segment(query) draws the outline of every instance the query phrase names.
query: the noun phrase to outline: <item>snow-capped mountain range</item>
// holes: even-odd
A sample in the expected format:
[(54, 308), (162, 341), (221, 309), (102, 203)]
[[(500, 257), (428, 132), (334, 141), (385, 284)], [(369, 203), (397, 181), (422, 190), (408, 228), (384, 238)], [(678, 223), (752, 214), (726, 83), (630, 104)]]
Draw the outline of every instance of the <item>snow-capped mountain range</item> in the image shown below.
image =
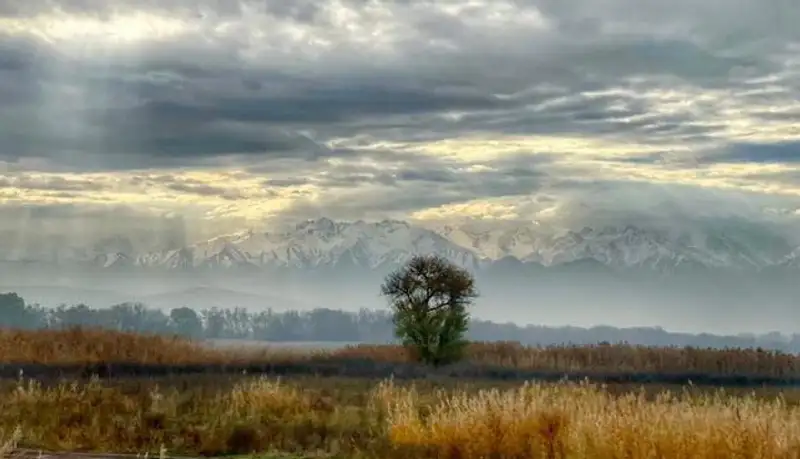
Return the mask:
[(356, 222), (335, 222), (326, 218), (301, 223), (287, 230), (272, 232), (259, 232), (248, 230), (218, 237), (179, 249), (133, 255), (114, 253), (99, 253), (103, 263), (109, 266), (121, 263), (129, 263), (140, 266), (176, 269), (182, 268), (251, 267), (271, 267), (314, 268), (346, 264), (367, 268), (374, 268), (402, 263), (414, 254), (425, 253), (438, 253), (463, 266), (478, 266), (481, 261), (479, 255), (454, 243), (436, 232), (399, 221), (385, 221), (376, 223)]
[(134, 267), (176, 270), (242, 268), (286, 268), (309, 269), (346, 266), (373, 269), (395, 266), (409, 259), (413, 254), (438, 253), (465, 267), (479, 269), (503, 261), (555, 266), (587, 260), (614, 268), (649, 268), (664, 272), (685, 266), (745, 270), (760, 270), (770, 267), (800, 268), (800, 249), (776, 234), (741, 234), (734, 232), (699, 232), (645, 229), (635, 226), (571, 229), (551, 228), (532, 222), (483, 227), (471, 224), (422, 226), (395, 220), (376, 222), (338, 222), (325, 218), (300, 223), (285, 229), (263, 232), (248, 230), (218, 237), (176, 249), (137, 252), (130, 242), (121, 237), (86, 248), (64, 248), (5, 252), (0, 256), (7, 261), (45, 261), (61, 264), (81, 263), (104, 268)]

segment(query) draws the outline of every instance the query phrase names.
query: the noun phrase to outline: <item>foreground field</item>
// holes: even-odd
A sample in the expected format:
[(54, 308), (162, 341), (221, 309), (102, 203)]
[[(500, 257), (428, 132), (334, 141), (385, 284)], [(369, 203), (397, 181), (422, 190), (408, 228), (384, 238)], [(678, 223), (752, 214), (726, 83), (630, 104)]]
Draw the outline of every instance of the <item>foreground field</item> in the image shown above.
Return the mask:
[(655, 389), (607, 388), (584, 383), (506, 385), (492, 388), (488, 383), (445, 384), (431, 381), (408, 384), (392, 381), (309, 379), (283, 381), (259, 377), (234, 380), (177, 381), (64, 383), (45, 386), (30, 381), (6, 385), (0, 396), (0, 428), (7, 433), (20, 429), (20, 446), (52, 450), (129, 452), (158, 454), (162, 447), (173, 455), (221, 455), (278, 452), (310, 456), (381, 458), (644, 458), (800, 458), (800, 409), (795, 392), (786, 397), (774, 393), (736, 395), (692, 389)]
[[(521, 382), (520, 377), (534, 370), (550, 376), (584, 373), (594, 375), (645, 374), (652, 382), (683, 371), (711, 381), (719, 375), (771, 378), (784, 382), (800, 374), (797, 356), (756, 350), (662, 349), (615, 345), (574, 347), (528, 348), (511, 343), (474, 343), (454, 374), (416, 367), (410, 378), (273, 377), (279, 368), (329, 370), (348, 364), (365, 375), (377, 369), (389, 373), (408, 370), (409, 353), (395, 346), (359, 346), (319, 352), (253, 349), (217, 349), (181, 339), (94, 330), (24, 332), (0, 331), (1, 370), (15, 377), (0, 380), (0, 439), (16, 439), (21, 447), (49, 450), (186, 455), (238, 455), (256, 452), (261, 457), (293, 457), (502, 459), (709, 458), (800, 459), (800, 389), (768, 387), (713, 388), (699, 385), (688, 386), (612, 384)], [(15, 369), (49, 369), (67, 365), (86, 369), (78, 379), (31, 378), (29, 373), (17, 374)], [(153, 364), (163, 368), (214, 368), (216, 372), (156, 378)], [(241, 368), (260, 368), (273, 376), (241, 374)], [(128, 378), (119, 368), (138, 368), (140, 378)], [(101, 377), (87, 378), (98, 368)]]

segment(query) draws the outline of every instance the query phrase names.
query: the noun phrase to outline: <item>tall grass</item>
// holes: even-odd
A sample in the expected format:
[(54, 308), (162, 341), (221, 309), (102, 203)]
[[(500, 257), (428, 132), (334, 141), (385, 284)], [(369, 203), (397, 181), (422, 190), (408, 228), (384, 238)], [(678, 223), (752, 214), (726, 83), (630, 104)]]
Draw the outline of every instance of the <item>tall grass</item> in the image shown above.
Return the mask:
[(800, 407), (787, 404), (782, 397), (765, 400), (751, 395), (735, 397), (721, 391), (698, 395), (694, 390), (648, 397), (643, 391), (614, 395), (601, 386), (585, 383), (529, 384), (507, 389), (450, 390), (422, 384), (405, 385), (389, 380), (374, 384), (370, 390), (323, 385), (321, 389), (273, 379), (251, 377), (214, 392), (196, 393), (153, 386), (145, 392), (133, 392), (95, 380), (88, 383), (63, 383), (49, 388), (34, 382), (21, 382), (11, 391), (0, 396), (0, 430), (15, 432), (22, 447), (53, 450), (157, 453), (165, 449), (175, 454), (240, 454), (277, 451), (306, 455), (322, 454), (366, 458), (474, 459), (491, 458), (603, 459), (607, 458), (778, 459), (800, 458)]
[(0, 329), (0, 363), (12, 363), (59, 365), (121, 362), (130, 363), (173, 365), (184, 364), (221, 364), (254, 361), (300, 360), (313, 356), (314, 352), (250, 347), (229, 349), (214, 348), (204, 343), (181, 337), (87, 328), (73, 328), (64, 330), (33, 330)]
[(13, 429), (10, 433), (4, 432), (0, 432), (0, 458), (6, 458), (10, 457), (16, 448), (21, 437), (21, 431), (18, 427)]
[[(319, 453), (376, 458), (466, 459), (491, 458), (603, 459), (607, 458), (800, 459), (800, 409), (790, 395), (762, 399), (754, 395), (732, 396), (724, 392), (702, 393), (695, 388), (653, 396), (652, 391), (626, 392), (587, 383), (529, 383), (504, 389), (471, 383), (457, 389), (437, 387), (437, 380), (407, 384), (389, 380), (378, 384), (327, 379), (283, 381), (274, 378), (239, 378), (235, 380), (221, 378), (202, 388), (197, 377), (179, 387), (144, 381), (128, 387), (124, 381), (63, 382), (50, 385), (30, 380), (0, 387), (0, 452), (10, 452), (18, 441), (22, 447), (50, 450), (162, 453), (164, 448), (175, 454), (241, 454), (274, 450), (306, 455)], [(0, 331), (0, 361), (11, 363), (74, 364), (101, 362), (129, 362), (166, 364), (295, 361), (311, 358), (334, 359), (363, 358), (384, 362), (403, 362), (409, 358), (404, 349), (392, 346), (359, 346), (317, 353), (215, 349), (186, 339), (97, 330)], [(472, 343), (467, 359), (471, 364), (553, 371), (756, 374), (784, 377), (798, 375), (798, 357), (776, 352), (731, 349), (655, 348), (620, 345), (534, 348), (512, 343)]]
[[(300, 386), (283, 384), (280, 380), (264, 378), (249, 378), (217, 389), (163, 388), (157, 386), (132, 388), (95, 379), (87, 383), (65, 382), (48, 386), (32, 380), (22, 380), (12, 390), (0, 395), (0, 428), (21, 428), (20, 445), (27, 448), (60, 451), (85, 451), (127, 453), (157, 452), (164, 448), (175, 454), (223, 455), (278, 450), (286, 452), (333, 451), (353, 451), (356, 447), (365, 448), (375, 438), (364, 435), (378, 422), (364, 406), (350, 406), (318, 392), (305, 391)], [(346, 440), (360, 435), (364, 437), (361, 442), (349, 444)]]
[[(125, 362), (169, 365), (242, 363), (299, 362), (313, 358), (336, 362), (345, 359), (366, 359), (382, 362), (408, 362), (410, 357), (403, 347), (388, 345), (359, 345), (337, 350), (288, 350), (284, 348), (215, 348), (183, 338), (92, 329), (30, 331), (0, 330), (0, 363), (79, 364)], [(547, 372), (623, 373), (632, 372), (659, 374), (755, 375), (778, 378), (800, 378), (800, 357), (775, 351), (751, 349), (710, 349), (616, 345), (530, 347), (510, 342), (473, 343), (467, 348), (466, 364), (500, 366), (509, 368)]]
[[(658, 347), (622, 344), (608, 345), (558, 345), (541, 347), (525, 346), (515, 342), (474, 342), (468, 347), (465, 359), (469, 362), (481, 365), (493, 365), (525, 370), (568, 372), (589, 372), (606, 373), (639, 372), (662, 374), (702, 373), (711, 375), (754, 374), (779, 378), (800, 376), (800, 358), (795, 355), (780, 352), (757, 349), (708, 349), (688, 347)], [(359, 345), (350, 347), (336, 353), (341, 356), (368, 357), (376, 360), (400, 362), (409, 360), (409, 355), (404, 349), (394, 346)]]
[(649, 402), (642, 393), (613, 398), (600, 387), (585, 383), (548, 385), (534, 383), (509, 391), (488, 390), (475, 395), (438, 393), (435, 402), (426, 410), (421, 410), (419, 394), (412, 388), (397, 388), (391, 383), (383, 383), (375, 392), (388, 409), (388, 437), (395, 447), (417, 457), (472, 459), (485, 458), (564, 458), (575, 459), (624, 458), (633, 459), (656, 458), (718, 459), (739, 458), (800, 458), (800, 409), (787, 407), (781, 398), (771, 401), (759, 401), (752, 397), (730, 398), (721, 393), (700, 397), (664, 394)]

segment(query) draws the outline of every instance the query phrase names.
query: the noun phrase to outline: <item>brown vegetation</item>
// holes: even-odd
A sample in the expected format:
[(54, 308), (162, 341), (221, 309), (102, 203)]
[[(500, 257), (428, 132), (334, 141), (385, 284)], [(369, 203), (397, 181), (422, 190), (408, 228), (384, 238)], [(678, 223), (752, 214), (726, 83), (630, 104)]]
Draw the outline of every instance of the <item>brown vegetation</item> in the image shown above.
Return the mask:
[[(213, 455), (276, 451), (312, 456), (318, 454), (345, 458), (553, 458), (745, 458), (800, 459), (800, 390), (710, 391), (701, 387), (611, 386), (569, 383), (548, 384), (432, 379), (411, 382), (326, 378), (275, 379), (205, 375), (187, 379), (101, 380), (67, 382), (22, 380), (0, 382), (0, 435), (19, 434), (20, 447), (50, 450), (135, 452)], [(0, 354), (7, 363), (74, 364), (129, 362), (169, 365), (266, 361), (301, 362), (305, 359), (364, 359), (371, 362), (405, 363), (410, 358), (404, 349), (393, 346), (358, 346), (334, 351), (310, 353), (256, 349), (216, 349), (184, 339), (96, 330), (0, 331)], [(601, 345), (578, 347), (529, 348), (513, 343), (472, 343), (467, 359), (472, 364), (544, 371), (750, 373), (787, 377), (797, 375), (797, 356), (754, 350), (712, 350)]]
[(378, 388), (388, 408), (387, 426), (390, 443), (394, 448), (404, 447), (418, 457), (497, 458), (675, 458), (800, 458), (800, 409), (787, 407), (781, 398), (768, 402), (748, 398), (731, 399), (720, 394), (697, 397), (663, 394), (655, 400), (647, 400), (643, 393), (614, 398), (599, 387), (586, 384), (563, 384), (555, 385), (527, 384), (520, 388), (506, 391), (492, 390), (473, 395), (461, 393), (438, 395), (424, 416), (419, 414), (419, 394), (413, 389), (397, 389), (388, 384)]
[[(800, 377), (800, 358), (794, 355), (779, 352), (754, 349), (711, 349), (637, 346), (624, 344), (610, 345), (564, 346), (532, 347), (513, 342), (471, 343), (465, 360), (473, 363), (539, 371), (576, 372), (644, 372), (661, 374), (688, 373), (762, 375), (776, 377)], [(383, 346), (361, 345), (338, 351), (337, 355), (368, 357), (375, 360), (400, 362), (408, 360), (409, 356), (406, 350), (395, 346)]]
[[(331, 351), (313, 351), (256, 348), (218, 349), (183, 338), (87, 329), (31, 331), (0, 330), (0, 358), (3, 363), (24, 363), (54, 365), (124, 362), (131, 363), (174, 365), (187, 364), (220, 364), (299, 361), (314, 358), (333, 361), (350, 358), (392, 363), (409, 362), (410, 356), (404, 348), (390, 345), (359, 345)], [(756, 375), (779, 378), (800, 378), (800, 357), (775, 351), (745, 349), (722, 350), (689, 348), (663, 348), (623, 345), (525, 347), (517, 343), (497, 342), (493, 343), (473, 343), (468, 347), (466, 363), (478, 366), (483, 365), (544, 372), (622, 373), (635, 372), (658, 374), (691, 373), (715, 375)]]
[[(144, 384), (137, 387), (120, 384), (107, 385), (99, 381), (84, 383), (63, 383), (48, 387), (32, 381), (25, 382), (5, 392), (0, 399), (0, 429), (19, 427), (22, 434), (19, 444), (23, 447), (58, 451), (157, 452), (164, 446), (171, 454), (201, 454), (205, 455), (238, 454), (276, 450), (288, 452), (338, 451), (340, 442), (367, 433), (375, 421), (367, 419), (365, 410), (353, 412), (343, 396), (335, 400), (321, 392), (312, 392), (271, 380), (256, 378), (233, 384), (216, 381), (190, 387), (185, 380), (181, 386), (161, 387), (156, 384)], [(340, 447), (353, 451), (355, 445), (344, 444)], [(367, 443), (362, 442), (357, 446), (366, 447)]]
[(800, 457), (800, 407), (796, 402), (800, 394), (790, 393), (788, 398), (774, 393), (761, 397), (694, 390), (609, 391), (605, 387), (576, 383), (508, 385), (499, 388), (481, 384), (441, 385), (431, 381), (405, 384), (399, 382), (329, 379), (280, 380), (260, 378), (217, 380), (117, 382), (62, 383), (47, 387), (31, 381), (6, 386), (0, 393), (0, 432), (20, 430), (20, 446), (52, 450), (133, 452), (157, 454), (164, 447), (169, 454), (184, 455), (198, 454), (211, 455), (277, 451), (305, 456), (321, 455), (387, 459), (398, 458), (593, 458), (756, 458), (787, 459)]
[(300, 357), (300, 353), (280, 352), (272, 352), (262, 349), (237, 349), (229, 350), (217, 349), (185, 338), (97, 329), (74, 328), (66, 330), (30, 330), (0, 329), (0, 360), (4, 363), (17, 363), (55, 365), (86, 364), (108, 362), (122, 362), (148, 364), (218, 364), (251, 359), (261, 360), (275, 358), (279, 356), (292, 357)]

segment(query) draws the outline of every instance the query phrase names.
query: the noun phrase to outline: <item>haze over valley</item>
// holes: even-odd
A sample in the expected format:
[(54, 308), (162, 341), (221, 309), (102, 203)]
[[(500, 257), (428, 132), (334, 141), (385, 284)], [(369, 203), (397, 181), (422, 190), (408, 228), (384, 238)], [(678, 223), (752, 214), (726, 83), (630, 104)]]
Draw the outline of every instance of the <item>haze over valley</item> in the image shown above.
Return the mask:
[[(504, 222), (491, 229), (474, 224), (426, 226), (394, 220), (374, 222), (336, 222), (323, 217), (268, 232), (247, 230), (173, 248), (137, 250), (129, 239), (120, 237), (90, 245), (57, 248), (5, 255), (5, 288), (43, 305), (84, 303), (98, 307), (132, 301), (167, 309), (180, 306), (288, 310), (308, 310), (319, 306), (353, 311), (385, 307), (377, 291), (383, 276), (417, 253), (439, 253), (476, 274), (482, 295), (474, 314), (483, 319), (524, 324), (573, 325), (659, 326), (678, 331), (729, 333), (778, 331), (793, 333), (792, 324), (785, 319), (796, 317), (795, 299), (800, 292), (795, 281), (800, 271), (793, 256), (797, 253), (791, 239), (774, 231), (721, 233), (647, 229), (630, 226), (558, 230), (524, 222)], [(775, 319), (763, 314), (769, 310)]]

